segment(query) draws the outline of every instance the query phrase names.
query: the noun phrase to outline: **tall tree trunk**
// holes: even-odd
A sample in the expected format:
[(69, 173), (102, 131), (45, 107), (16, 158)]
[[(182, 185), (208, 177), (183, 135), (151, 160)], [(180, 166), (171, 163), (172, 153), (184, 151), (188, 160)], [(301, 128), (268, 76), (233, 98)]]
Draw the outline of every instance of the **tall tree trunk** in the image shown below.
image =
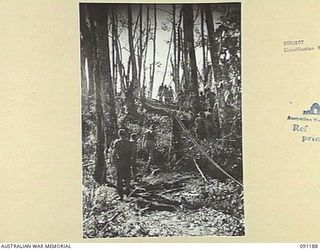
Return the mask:
[(180, 90), (182, 89), (180, 77), (180, 70), (181, 54), (182, 48), (181, 44), (182, 36), (181, 24), (182, 20), (182, 8), (181, 8), (179, 16), (179, 20), (177, 28), (178, 37), (177, 48), (178, 51), (176, 52), (178, 53), (177, 58), (177, 76), (178, 90)]
[(94, 61), (92, 53), (93, 49), (94, 48), (90, 48), (90, 52), (87, 57), (88, 65), (88, 74), (89, 90), (88, 88), (89, 97), (93, 96), (95, 93), (96, 89), (96, 85), (94, 79), (93, 59)]
[(120, 85), (121, 93), (125, 93), (126, 86), (125, 83), (125, 70), (124, 66), (122, 62), (122, 58), (120, 53), (121, 49), (121, 47), (120, 42), (118, 37), (118, 33), (117, 28), (115, 32), (116, 34), (116, 41), (115, 45), (116, 57), (116, 61), (119, 73), (120, 81)]
[(99, 5), (96, 10), (96, 30), (97, 34), (98, 56), (98, 62), (100, 73), (100, 79), (101, 83), (104, 87), (104, 98), (105, 108), (104, 112), (105, 116), (105, 124), (106, 142), (106, 146), (109, 147), (112, 141), (117, 137), (116, 133), (117, 129), (117, 118), (115, 110), (115, 103), (113, 81), (111, 71), (110, 53), (108, 25), (108, 8), (101, 8)]
[[(128, 4), (128, 38), (129, 42), (130, 58), (129, 60), (131, 60), (132, 78), (131, 76), (134, 91), (136, 91), (138, 88), (138, 78), (137, 65), (135, 51), (133, 43), (134, 33), (132, 33), (132, 24), (133, 26), (132, 19), (132, 11), (131, 4)], [(135, 29), (136, 31), (137, 24), (136, 22)]]
[(95, 84), (93, 80), (92, 61), (92, 44), (91, 46), (92, 35), (87, 22), (88, 18), (88, 10), (86, 5), (84, 4), (80, 4), (80, 22), (81, 38), (82, 36), (81, 43), (81, 68), (82, 80), (83, 82), (85, 77), (86, 78), (85, 63), (85, 59), (87, 59), (88, 71), (88, 79), (86, 79), (87, 83), (88, 87), (87, 91), (89, 96), (93, 96), (95, 92)]
[[(215, 46), (214, 27), (213, 19), (211, 9), (211, 5), (209, 4), (204, 5), (205, 11), (206, 20), (208, 36), (209, 47), (211, 59), (214, 82), (217, 81), (217, 70), (218, 60), (216, 54), (217, 56), (217, 49)], [(217, 112), (218, 120), (217, 118), (219, 128), (221, 128), (220, 103), (219, 105), (220, 99), (219, 101), (220, 94), (218, 91), (217, 87), (216, 82), (214, 84), (214, 85), (216, 96), (218, 100), (217, 102), (218, 108), (217, 107)]]
[(132, 70), (132, 83), (134, 86), (134, 88), (137, 88), (138, 83), (137, 82), (137, 70), (135, 52), (133, 42), (133, 38), (132, 27), (133, 23), (132, 22), (132, 11), (131, 6), (132, 5), (128, 4), (128, 35), (129, 45), (130, 55)]
[(156, 48), (156, 42), (157, 24), (157, 17), (156, 4), (154, 4), (154, 28), (153, 45), (153, 60), (152, 69), (150, 77), (150, 85), (149, 94), (149, 98), (152, 98), (153, 88), (154, 84), (155, 68)]
[(176, 30), (176, 4), (174, 4), (172, 5), (173, 11), (173, 19), (172, 23), (173, 35), (173, 49), (174, 53), (173, 62), (173, 79), (175, 86), (175, 92), (178, 93), (179, 89), (179, 85), (177, 75), (178, 68), (177, 67), (177, 44), (176, 37), (177, 39)]
[(193, 29), (193, 5), (191, 4), (184, 4), (183, 7), (184, 28), (185, 43), (187, 47), (188, 54), (190, 62), (191, 76), (191, 89), (193, 93), (193, 103), (195, 112), (197, 113), (199, 112), (201, 108), (200, 106), (199, 93), (198, 76), (197, 71), (196, 58), (194, 46)]
[[(134, 26), (133, 33), (132, 30), (133, 23), (132, 14), (132, 9), (130, 6), (131, 12), (131, 23), (132, 23), (131, 27), (132, 41), (134, 54), (136, 54), (136, 50), (139, 39), (135, 39), (137, 40), (136, 44), (134, 44), (135, 36), (136, 38), (136, 33), (140, 18), (141, 14), (139, 11), (139, 15), (138, 13)], [(131, 68), (133, 67), (132, 63), (132, 59), (131, 54), (130, 54), (127, 66), (127, 72), (129, 79), (131, 75)], [(137, 66), (135, 62), (134, 68), (135, 67), (136, 68), (136, 72), (138, 72)], [(138, 73), (136, 73), (136, 77), (138, 80)], [(136, 58), (134, 58), (134, 59), (136, 63)], [(137, 90), (137, 86), (135, 89)], [(138, 53), (139, 55), (139, 50)], [(135, 93), (137, 92), (136, 90)], [(129, 21), (128, 22), (129, 24)]]
[(130, 57), (129, 61), (131, 61), (132, 71), (132, 76), (130, 84), (129, 82), (129, 86), (126, 90), (125, 97), (126, 104), (128, 114), (132, 114), (136, 112), (135, 98), (135, 94), (137, 90), (138, 81), (137, 80), (137, 71), (135, 54), (133, 42), (132, 23), (132, 13), (131, 4), (128, 4), (128, 37), (129, 43)]
[(199, 8), (201, 8), (201, 40), (202, 52), (203, 66), (202, 73), (204, 81), (204, 84), (208, 83), (207, 82), (207, 66), (206, 49), (205, 41), (204, 30), (204, 14), (203, 5), (200, 5)]
[(87, 106), (88, 96), (87, 80), (86, 71), (86, 58), (84, 54), (85, 54), (84, 50), (86, 50), (81, 46), (82, 47), (81, 50), (81, 92), (82, 106)]
[(112, 9), (112, 16), (111, 20), (112, 24), (112, 70), (113, 76), (114, 94), (118, 93), (117, 92), (117, 86), (118, 72), (116, 54), (116, 49), (117, 35), (117, 31), (116, 14), (114, 6)]
[(179, 87), (178, 89), (181, 90), (182, 88), (181, 83), (182, 81), (180, 79), (180, 70), (181, 54), (181, 34), (182, 32), (180, 27), (178, 27), (178, 48), (177, 65), (177, 79)]
[(88, 88), (86, 72), (86, 60), (87, 55), (86, 50), (87, 50), (86, 46), (86, 42), (84, 37), (82, 35), (80, 42), (80, 50), (81, 70), (81, 95), (82, 103), (83, 107), (84, 105), (86, 106), (88, 94)]
[(92, 52), (92, 60), (88, 61), (90, 65), (89, 68), (91, 68), (93, 73), (92, 77), (94, 82), (96, 86), (95, 96), (96, 100), (95, 106), (96, 110), (97, 122), (96, 126), (97, 130), (96, 156), (95, 169), (93, 177), (100, 184), (104, 184), (106, 177), (106, 165), (104, 151), (105, 147), (105, 137), (103, 127), (103, 112), (101, 96), (101, 91), (102, 89), (100, 77), (100, 68), (98, 62), (98, 52), (97, 33), (95, 25), (94, 16), (95, 18), (96, 10), (92, 5), (88, 7), (89, 14), (88, 18), (90, 21), (91, 41), (92, 49), (91, 54)]
[(182, 47), (183, 51), (183, 58), (182, 63), (184, 74), (184, 89), (186, 89), (188, 93), (189, 92), (191, 87), (190, 84), (190, 76), (189, 65), (188, 46), (186, 36), (186, 30), (190, 29), (191, 28), (187, 26), (187, 23), (185, 19), (184, 9), (182, 6), (183, 20), (183, 43)]
[[(147, 57), (148, 47), (150, 28), (149, 21), (150, 23), (150, 15), (149, 17), (150, 9), (148, 4), (147, 6), (147, 11), (146, 24), (147, 22), (146, 31), (146, 37), (144, 47), (145, 52), (144, 56), (143, 69), (143, 95), (145, 95), (146, 85), (146, 74), (147, 70), (146, 67), (146, 63)], [(145, 98), (145, 96), (142, 97)]]
[(204, 5), (205, 11), (206, 20), (208, 36), (209, 48), (211, 59), (212, 68), (214, 75), (215, 81), (217, 81), (217, 67), (218, 63), (217, 56), (217, 49), (215, 45), (214, 26), (212, 14), (211, 9), (211, 4), (206, 4)]
[(143, 31), (142, 20), (143, 22), (142, 13), (143, 15), (142, 8), (142, 4), (140, 4), (139, 7), (140, 16), (139, 21), (139, 42), (138, 65), (138, 90), (136, 91), (140, 92), (141, 80), (142, 66), (143, 48), (143, 39), (142, 41), (143, 35)]

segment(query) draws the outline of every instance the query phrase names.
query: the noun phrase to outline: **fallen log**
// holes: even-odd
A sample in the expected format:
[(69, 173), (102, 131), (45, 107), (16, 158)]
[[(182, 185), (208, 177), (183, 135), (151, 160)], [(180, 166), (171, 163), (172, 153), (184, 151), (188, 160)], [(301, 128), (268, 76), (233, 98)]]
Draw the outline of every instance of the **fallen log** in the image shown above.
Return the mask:
[(143, 105), (142, 103), (142, 107), (148, 111), (150, 113), (156, 114), (164, 116), (166, 116), (170, 115), (170, 112), (166, 109), (162, 108), (154, 107), (148, 104), (144, 103)]

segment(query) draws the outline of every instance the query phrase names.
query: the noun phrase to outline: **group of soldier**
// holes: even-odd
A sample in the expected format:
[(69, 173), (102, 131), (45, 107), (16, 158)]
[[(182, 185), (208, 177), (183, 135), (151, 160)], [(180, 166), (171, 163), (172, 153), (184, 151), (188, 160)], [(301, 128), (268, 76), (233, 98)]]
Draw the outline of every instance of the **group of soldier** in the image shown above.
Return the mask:
[(197, 116), (195, 120), (195, 133), (198, 139), (200, 140), (204, 140), (210, 138), (217, 138), (219, 135), (219, 130), (220, 132), (218, 118), (216, 112), (213, 112), (212, 108), (208, 107), (206, 111), (200, 111)]
[(174, 95), (173, 90), (171, 86), (168, 87), (167, 85), (160, 85), (158, 91), (159, 102), (160, 101), (166, 103), (173, 103), (174, 101)]
[[(119, 138), (115, 140), (112, 146), (112, 151), (111, 156), (112, 162), (116, 169), (117, 181), (117, 191), (121, 200), (123, 200), (124, 194), (128, 196), (130, 193), (130, 187), (131, 175), (136, 182), (137, 180), (137, 163), (136, 159), (137, 151), (137, 134), (133, 133), (130, 136), (130, 140), (126, 129), (119, 129), (118, 134)], [(148, 154), (147, 171), (150, 171), (150, 167), (153, 162), (154, 156), (154, 152), (156, 144), (156, 135), (155, 128), (157, 128), (153, 125), (145, 132), (144, 141), (144, 146), (147, 153)]]
[[(200, 92), (199, 97), (200, 112), (197, 114), (193, 114), (187, 119), (192, 120), (191, 124), (194, 125), (194, 129), (196, 137), (200, 140), (204, 140), (208, 138), (216, 138), (219, 134), (220, 129), (219, 126), (217, 99), (215, 93), (209, 88), (205, 88), (203, 92)], [(180, 90), (177, 95), (177, 102), (181, 105), (187, 107), (187, 110), (195, 110), (195, 98), (193, 92), (189, 91), (190, 92), (186, 91)]]
[[(136, 133), (133, 133), (129, 136), (128, 132), (124, 129), (119, 129), (118, 134), (119, 138), (115, 140), (112, 146), (111, 158), (112, 162), (116, 169), (117, 181), (117, 191), (121, 200), (123, 200), (124, 195), (130, 195), (130, 180), (138, 181), (137, 170), (137, 162), (136, 158), (137, 152), (137, 141), (138, 137)], [(195, 134), (198, 140), (205, 140), (208, 138), (217, 138), (219, 130), (218, 125), (217, 118), (210, 106), (205, 112), (201, 111), (193, 121), (192, 124), (193, 125)], [(146, 172), (150, 172), (151, 166), (154, 162), (154, 158), (157, 140), (156, 129), (155, 125), (153, 125), (145, 131), (143, 139), (143, 146), (147, 154)]]
[[(203, 92), (202, 90), (199, 94), (199, 100), (201, 109), (204, 110), (208, 108), (209, 107), (213, 108), (215, 104), (216, 98), (216, 96), (214, 92), (209, 88), (205, 88)], [(190, 107), (192, 108), (195, 104), (194, 105), (195, 100), (195, 96), (193, 92), (192, 91), (184, 90), (180, 90), (177, 94), (177, 103), (180, 105)]]
[[(117, 177), (117, 191), (120, 197), (120, 200), (123, 200), (124, 195), (130, 195), (130, 181), (132, 177), (136, 181), (138, 180), (137, 175), (137, 163), (136, 159), (137, 151), (137, 139), (138, 135), (134, 133), (129, 136), (127, 129), (121, 129), (117, 132), (119, 138), (115, 140), (112, 146), (111, 158), (112, 162), (116, 169)], [(189, 122), (191, 127), (193, 126), (195, 134), (198, 140), (205, 140), (208, 138), (215, 138), (219, 136), (219, 131), (220, 131), (214, 92), (209, 89), (205, 89), (204, 92), (200, 93), (200, 97), (201, 111), (195, 115), (191, 112), (190, 116), (186, 116), (187, 112), (181, 112), (181, 120)], [(143, 142), (143, 146), (148, 156), (146, 167), (147, 172), (150, 172), (151, 164), (154, 164), (154, 156), (156, 145), (156, 129), (155, 125), (153, 125), (144, 132)], [(159, 98), (167, 103), (173, 102), (173, 91), (171, 87), (163, 86), (159, 90)], [(193, 98), (187, 98), (187, 93), (182, 91), (177, 94), (177, 102), (181, 105), (190, 105), (188, 110), (192, 110), (192, 104), (186, 103)]]

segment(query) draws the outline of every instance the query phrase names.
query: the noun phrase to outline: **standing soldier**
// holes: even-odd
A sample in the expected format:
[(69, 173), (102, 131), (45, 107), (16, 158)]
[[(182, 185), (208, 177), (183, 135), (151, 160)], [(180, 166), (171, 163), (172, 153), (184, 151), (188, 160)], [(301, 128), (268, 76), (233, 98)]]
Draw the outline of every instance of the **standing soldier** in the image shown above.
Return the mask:
[(207, 104), (208, 107), (214, 108), (215, 101), (216, 97), (214, 92), (210, 89), (209, 88), (206, 92), (205, 97)]
[(150, 171), (150, 166), (153, 162), (154, 158), (154, 152), (156, 144), (156, 134), (155, 129), (156, 129), (155, 125), (152, 125), (149, 130), (146, 131), (144, 138), (145, 144), (145, 148), (148, 154), (148, 164), (147, 171)]
[(116, 168), (117, 176), (117, 191), (120, 197), (120, 200), (123, 200), (124, 191), (123, 188), (123, 184), (125, 184), (125, 194), (128, 195), (130, 191), (130, 170), (132, 158), (132, 146), (128, 139), (126, 137), (126, 132), (123, 128), (118, 131), (119, 138), (114, 142), (113, 147), (112, 158)]
[(164, 101), (165, 103), (169, 103), (170, 101), (170, 92), (167, 86), (165, 84), (163, 91)]

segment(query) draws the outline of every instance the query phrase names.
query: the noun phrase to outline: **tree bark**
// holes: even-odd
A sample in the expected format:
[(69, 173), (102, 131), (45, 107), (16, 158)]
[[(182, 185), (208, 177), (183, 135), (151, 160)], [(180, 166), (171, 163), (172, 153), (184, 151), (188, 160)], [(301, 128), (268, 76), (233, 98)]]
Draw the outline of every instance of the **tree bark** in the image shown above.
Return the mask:
[(220, 95), (217, 88), (216, 81), (218, 80), (217, 73), (218, 58), (217, 57), (217, 49), (215, 45), (214, 29), (214, 25), (212, 15), (211, 8), (211, 4), (207, 4), (204, 6), (205, 10), (206, 19), (208, 34), (209, 47), (212, 67), (214, 82), (215, 80), (214, 87), (218, 101), (217, 102), (218, 107), (217, 108), (217, 112), (218, 120), (217, 118), (219, 128), (221, 128), (220, 106), (219, 103)]
[(147, 70), (146, 67), (146, 63), (148, 48), (149, 36), (150, 30), (150, 24), (149, 26), (150, 19), (149, 15), (150, 11), (149, 5), (147, 5), (147, 11), (146, 24), (147, 22), (146, 31), (146, 37), (144, 47), (145, 52), (144, 56), (143, 69), (143, 93), (145, 96), (146, 84), (146, 74)]
[(128, 114), (132, 114), (136, 113), (135, 97), (135, 93), (137, 90), (138, 81), (137, 80), (137, 71), (135, 54), (133, 42), (132, 23), (132, 11), (131, 6), (132, 5), (128, 4), (128, 37), (129, 43), (130, 57), (129, 61), (131, 61), (132, 71), (132, 77), (128, 87), (126, 90), (125, 94), (125, 98), (127, 111)]
[(182, 16), (182, 8), (181, 8), (179, 16), (179, 20), (177, 28), (178, 37), (177, 46), (177, 76), (178, 90), (180, 90), (182, 89), (180, 77), (180, 70), (181, 56), (182, 46), (181, 48), (182, 32), (181, 28)]
[[(217, 68), (218, 62), (216, 54), (217, 54), (217, 49), (215, 46), (214, 27), (213, 19), (211, 9), (211, 5), (209, 4), (204, 5), (205, 10), (206, 22), (207, 26), (208, 38), (210, 52), (214, 81), (217, 81)], [(218, 105), (217, 111), (218, 120), (217, 118), (219, 128), (221, 128), (220, 106), (219, 103), (220, 96), (217, 88), (216, 83), (214, 83), (216, 96), (218, 99), (217, 105)]]
[(189, 63), (188, 48), (186, 36), (186, 30), (190, 29), (190, 27), (187, 27), (185, 19), (184, 9), (182, 6), (183, 20), (183, 58), (182, 63), (184, 75), (184, 89), (188, 91), (189, 93), (190, 87), (190, 78)]
[(112, 141), (117, 137), (116, 133), (117, 129), (117, 118), (115, 110), (115, 103), (114, 92), (113, 81), (111, 73), (110, 50), (109, 40), (108, 23), (108, 8), (101, 8), (99, 5), (96, 10), (96, 30), (97, 34), (98, 56), (98, 61), (100, 76), (101, 85), (104, 86), (104, 98), (105, 108), (104, 112), (105, 116), (105, 126), (106, 142), (106, 146), (109, 147)]
[(203, 68), (202, 73), (204, 81), (204, 84), (207, 84), (207, 78), (208, 80), (207, 73), (207, 64), (206, 49), (204, 31), (204, 14), (203, 5), (200, 5), (199, 8), (201, 8), (201, 42), (202, 50)]
[(177, 44), (178, 48), (177, 65), (177, 75), (178, 87), (179, 85), (178, 90), (181, 90), (182, 88), (181, 84), (182, 80), (180, 78), (180, 72), (181, 56), (181, 29), (178, 25), (178, 46)]
[(183, 6), (184, 30), (185, 42), (185, 46), (187, 46), (187, 49), (189, 58), (191, 73), (191, 83), (190, 90), (192, 91), (193, 95), (193, 107), (195, 112), (197, 113), (201, 110), (200, 104), (199, 97), (197, 67), (196, 62), (196, 58), (194, 46), (193, 29), (193, 5), (191, 4), (184, 4)]
[(143, 36), (143, 32), (142, 21), (143, 21), (142, 14), (142, 4), (140, 4), (139, 7), (140, 16), (139, 21), (139, 42), (138, 65), (138, 88), (137, 90), (139, 94), (140, 92), (141, 80), (142, 66), (143, 48), (143, 39), (142, 41)]
[(150, 77), (150, 83), (149, 94), (149, 98), (152, 98), (153, 88), (154, 82), (155, 68), (156, 48), (156, 42), (157, 24), (157, 17), (156, 4), (154, 4), (154, 28), (153, 45), (153, 60), (152, 69)]
[(120, 81), (120, 85), (121, 93), (125, 93), (126, 86), (125, 83), (125, 68), (122, 62), (122, 58), (120, 53), (121, 49), (121, 47), (120, 42), (118, 37), (118, 33), (117, 28), (115, 32), (116, 34), (116, 40), (115, 47), (116, 57), (116, 61), (119, 73)]
[(112, 24), (112, 68), (113, 78), (114, 92), (115, 96), (117, 93), (117, 89), (118, 71), (116, 53), (117, 34), (117, 27), (116, 18), (117, 12), (116, 14), (115, 9), (113, 6), (112, 11), (112, 16), (111, 20)]
[(98, 184), (103, 184), (106, 179), (106, 165), (104, 152), (105, 140), (104, 132), (103, 127), (103, 112), (101, 96), (101, 90), (102, 88), (100, 79), (100, 71), (98, 63), (98, 54), (97, 33), (96, 31), (94, 18), (96, 11), (93, 5), (88, 8), (89, 13), (88, 18), (90, 22), (91, 39), (92, 51), (91, 50), (92, 56), (92, 60), (90, 60), (90, 67), (92, 70), (93, 75), (92, 76), (94, 80), (96, 87), (95, 96), (96, 102), (95, 104), (97, 120), (96, 119), (97, 125), (96, 123), (97, 130), (96, 134), (97, 138), (96, 149), (96, 154), (95, 169), (93, 177)]
[(88, 95), (86, 71), (86, 64), (87, 52), (90, 38), (89, 40), (88, 28), (86, 24), (86, 10), (84, 5), (80, 5), (80, 33), (81, 31), (80, 40), (80, 46), (81, 68), (81, 84), (82, 96), (84, 97)]
[(179, 89), (179, 85), (177, 77), (178, 74), (177, 73), (178, 69), (177, 66), (177, 41), (176, 36), (177, 38), (176, 29), (176, 4), (174, 4), (172, 5), (173, 11), (173, 19), (172, 23), (173, 35), (173, 49), (174, 53), (173, 62), (173, 79), (175, 86), (175, 92), (178, 93)]
[(128, 4), (128, 35), (129, 45), (130, 55), (132, 74), (131, 80), (134, 87), (133, 86), (134, 91), (136, 91), (138, 87), (137, 68), (136, 58), (135, 54), (134, 41), (134, 36), (132, 30), (133, 23), (132, 20), (132, 9), (130, 4)]
[(217, 67), (218, 63), (217, 56), (217, 49), (215, 45), (214, 26), (212, 14), (211, 9), (211, 4), (205, 4), (204, 9), (205, 7), (205, 13), (207, 28), (208, 35), (209, 49), (211, 58), (211, 62), (214, 76), (215, 79), (213, 80), (217, 81)]
[(92, 59), (92, 47), (91, 43), (92, 39), (92, 35), (87, 22), (88, 18), (88, 10), (86, 5), (84, 4), (80, 4), (80, 24), (81, 38), (82, 36), (81, 43), (81, 58), (82, 62), (81, 68), (82, 78), (83, 82), (86, 74), (85, 69), (85, 59), (87, 59), (88, 71), (88, 79), (86, 79), (87, 83), (88, 83), (88, 87), (87, 91), (89, 96), (93, 96), (95, 92), (95, 84), (93, 80)]

